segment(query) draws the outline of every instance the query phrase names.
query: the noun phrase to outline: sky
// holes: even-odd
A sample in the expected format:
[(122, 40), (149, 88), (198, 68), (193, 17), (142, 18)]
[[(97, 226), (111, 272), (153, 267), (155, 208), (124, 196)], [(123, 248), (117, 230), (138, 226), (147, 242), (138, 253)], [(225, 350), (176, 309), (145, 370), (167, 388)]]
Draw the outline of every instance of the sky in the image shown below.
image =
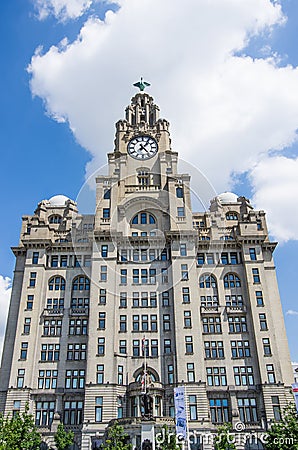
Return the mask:
[[(0, 4), (1, 98), (0, 122), (2, 219), (0, 226), (0, 351), (2, 344), (14, 266), (14, 257), (9, 247), (18, 245), (22, 215), (33, 214), (39, 201), (60, 193), (76, 200), (81, 189), (96, 170), (106, 164), (106, 153), (113, 151), (114, 123), (124, 116), (124, 111), (135, 91), (132, 85), (142, 77), (151, 83), (148, 92), (161, 108), (161, 116), (170, 121), (173, 150), (207, 178), (214, 191), (218, 193), (228, 190), (250, 198), (253, 206), (266, 211), (271, 239), (280, 243), (274, 254), (292, 361), (298, 361), (297, 329), (298, 323), (298, 306), (296, 293), (298, 238), (298, 146), (297, 139), (298, 117), (298, 4), (297, 0), (131, 0), (11, 0)], [(92, 191), (92, 182), (87, 184)]]

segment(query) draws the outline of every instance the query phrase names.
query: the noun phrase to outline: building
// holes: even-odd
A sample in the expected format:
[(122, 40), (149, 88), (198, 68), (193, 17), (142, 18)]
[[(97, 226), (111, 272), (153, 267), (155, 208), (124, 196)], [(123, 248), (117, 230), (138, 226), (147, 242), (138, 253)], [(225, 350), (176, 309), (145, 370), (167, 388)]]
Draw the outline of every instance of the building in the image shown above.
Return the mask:
[[(96, 207), (94, 215), (80, 215), (74, 201), (60, 195), (40, 202), (33, 216), (24, 216), (19, 245), (13, 248), (16, 259), (11, 305), (8, 317), (1, 372), (0, 405), (5, 412), (22, 410), (27, 401), (47, 444), (53, 443), (53, 434), (60, 420), (76, 433), (76, 448), (89, 450), (95, 440), (100, 441), (109, 422), (117, 417), (124, 425), (135, 447), (140, 448), (144, 423), (154, 424), (156, 431), (163, 423), (174, 424), (174, 386), (185, 386), (189, 429), (204, 433), (216, 430), (218, 424), (229, 421), (235, 426), (241, 421), (242, 430), (261, 434), (290, 399), (293, 376), (273, 260), (276, 243), (269, 240), (264, 211), (255, 211), (247, 199), (225, 192), (211, 200), (210, 211), (192, 213), (189, 175), (177, 172), (178, 154), (172, 150), (168, 121), (159, 118), (159, 108), (148, 94), (141, 91), (134, 96), (125, 112), (125, 119), (117, 121), (114, 152), (108, 154), (109, 174), (96, 177)], [(196, 448), (212, 449), (211, 443), (197, 443)], [(263, 448), (260, 440), (255, 447), (248, 445), (244, 448)]]
[(298, 363), (292, 363), (293, 373), (294, 379), (294, 383), (298, 383)]

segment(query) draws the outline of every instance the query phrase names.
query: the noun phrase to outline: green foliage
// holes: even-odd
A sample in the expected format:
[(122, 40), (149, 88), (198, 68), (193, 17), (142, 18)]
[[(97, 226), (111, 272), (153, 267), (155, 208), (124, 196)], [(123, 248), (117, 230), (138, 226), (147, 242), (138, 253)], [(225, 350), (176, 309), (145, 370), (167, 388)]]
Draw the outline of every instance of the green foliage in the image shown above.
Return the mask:
[(102, 448), (108, 450), (130, 450), (132, 449), (132, 445), (127, 443), (128, 435), (124, 432), (124, 428), (117, 423), (117, 420), (108, 430), (107, 439), (106, 439), (104, 444), (103, 444)]
[(72, 431), (66, 432), (64, 428), (64, 425), (60, 423), (58, 426), (57, 431), (54, 436), (55, 443), (57, 448), (57, 450), (64, 450), (74, 443), (74, 434)]
[(40, 447), (41, 437), (35, 425), (33, 416), (29, 412), (29, 407), (26, 402), (25, 411), (17, 414), (12, 417), (9, 414), (8, 416), (0, 415), (0, 450), (11, 450), (15, 449), (22, 450), (38, 450)]
[(177, 446), (176, 437), (176, 433), (172, 431), (171, 430), (166, 424), (164, 424), (159, 435), (157, 435), (158, 439), (156, 439), (156, 447), (160, 450), (180, 450), (180, 446), (178, 444)]
[(291, 402), (284, 410), (282, 415), (282, 419), (280, 422), (276, 422), (272, 425), (271, 429), (268, 433), (266, 444), (266, 450), (298, 450), (298, 417), (295, 405)]
[(230, 434), (232, 430), (232, 424), (230, 423), (225, 423), (217, 428), (217, 434), (214, 440), (214, 450), (232, 450), (236, 449), (235, 445), (233, 442), (233, 436), (231, 435)]

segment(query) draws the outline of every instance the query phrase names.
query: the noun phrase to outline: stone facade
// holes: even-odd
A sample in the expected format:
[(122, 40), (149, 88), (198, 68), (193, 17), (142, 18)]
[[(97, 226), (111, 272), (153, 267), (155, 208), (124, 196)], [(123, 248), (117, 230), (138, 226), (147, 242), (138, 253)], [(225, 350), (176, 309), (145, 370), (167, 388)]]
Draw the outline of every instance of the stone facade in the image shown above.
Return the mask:
[[(53, 434), (60, 420), (76, 433), (76, 448), (91, 449), (95, 440), (100, 442), (110, 421), (117, 418), (125, 427), (136, 447), (140, 447), (142, 424), (145, 420), (142, 393), (145, 388), (153, 403), (151, 422), (157, 431), (164, 423), (174, 424), (174, 386), (185, 386), (189, 429), (202, 433), (212, 433), (221, 422), (230, 421), (236, 429), (240, 421), (246, 431), (262, 434), (291, 397), (293, 377), (273, 258), (276, 243), (269, 240), (264, 211), (255, 211), (248, 200), (231, 193), (224, 193), (212, 199), (208, 212), (194, 213), (191, 206), (190, 175), (178, 173), (178, 154), (172, 150), (168, 121), (159, 118), (159, 109), (147, 93), (137, 93), (126, 110), (125, 120), (117, 121), (114, 152), (108, 154), (109, 175), (96, 177), (96, 207), (94, 215), (80, 215), (74, 201), (60, 195), (40, 202), (33, 216), (24, 216), (19, 245), (13, 248), (16, 265), (1, 368), (0, 408), (6, 412), (22, 410), (27, 400), (48, 445), (53, 444)], [(212, 445), (206, 442), (193, 447), (211, 449)], [(238, 447), (244, 448), (244, 437)]]

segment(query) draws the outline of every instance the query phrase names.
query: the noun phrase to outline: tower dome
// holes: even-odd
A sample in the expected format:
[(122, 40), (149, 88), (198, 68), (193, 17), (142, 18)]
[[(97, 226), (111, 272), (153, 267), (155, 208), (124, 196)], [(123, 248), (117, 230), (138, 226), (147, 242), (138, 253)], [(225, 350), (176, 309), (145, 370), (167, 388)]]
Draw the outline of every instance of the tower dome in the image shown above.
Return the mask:
[(66, 202), (71, 199), (63, 195), (55, 195), (49, 199), (49, 203), (53, 206), (65, 206)]
[(234, 193), (230, 192), (224, 192), (217, 196), (218, 200), (223, 204), (232, 203), (237, 203), (238, 196)]

